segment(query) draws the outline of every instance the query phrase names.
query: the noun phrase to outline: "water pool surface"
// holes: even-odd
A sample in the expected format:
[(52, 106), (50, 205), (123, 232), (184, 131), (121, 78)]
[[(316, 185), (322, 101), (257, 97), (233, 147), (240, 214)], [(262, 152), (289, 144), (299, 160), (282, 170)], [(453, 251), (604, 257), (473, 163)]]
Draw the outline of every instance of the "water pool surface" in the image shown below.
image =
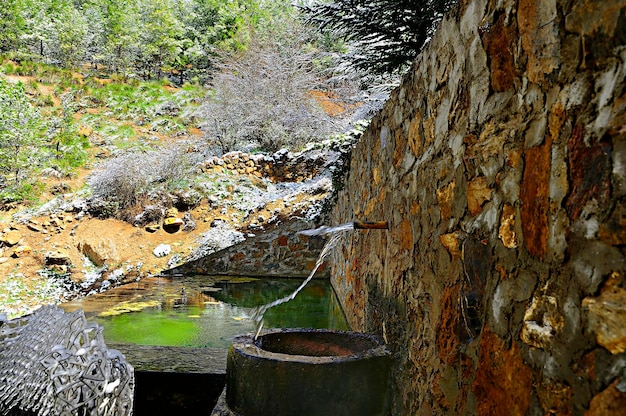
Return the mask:
[[(251, 317), (253, 308), (287, 295), (293, 291), (303, 282), (299, 279), (260, 279), (193, 276), (175, 278), (153, 277), (112, 289), (106, 292), (61, 305), (67, 312), (82, 308), (88, 320), (102, 325), (105, 342), (146, 345), (227, 348), (235, 335), (254, 332), (255, 324)], [(312, 280), (293, 300), (270, 309), (265, 314), (265, 328), (321, 328), (341, 330), (349, 329), (330, 283), (325, 280)]]

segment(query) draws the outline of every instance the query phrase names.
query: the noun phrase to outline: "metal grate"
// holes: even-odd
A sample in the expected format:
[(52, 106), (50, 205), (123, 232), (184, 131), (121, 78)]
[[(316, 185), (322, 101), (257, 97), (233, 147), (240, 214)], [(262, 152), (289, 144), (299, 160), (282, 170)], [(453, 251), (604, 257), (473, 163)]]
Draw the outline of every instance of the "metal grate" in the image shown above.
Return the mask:
[(102, 335), (102, 327), (88, 323), (82, 311), (66, 313), (56, 306), (45, 306), (30, 315), (9, 321), (0, 316), (0, 415), (22, 414), (49, 415), (131, 415), (135, 382), (133, 368), (118, 351), (106, 347)]

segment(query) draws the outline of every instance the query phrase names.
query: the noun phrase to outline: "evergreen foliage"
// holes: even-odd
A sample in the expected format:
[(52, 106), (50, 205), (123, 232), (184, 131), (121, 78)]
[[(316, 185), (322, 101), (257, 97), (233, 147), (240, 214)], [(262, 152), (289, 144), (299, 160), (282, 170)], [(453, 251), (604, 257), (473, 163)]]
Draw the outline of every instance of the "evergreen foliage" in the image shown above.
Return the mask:
[(37, 58), (45, 63), (77, 68), (86, 63), (109, 72), (146, 79), (161, 78), (167, 74), (181, 84), (195, 77), (206, 79), (209, 70), (223, 53), (244, 48), (250, 39), (253, 25), (263, 25), (263, 20), (277, 9), (277, 4), (288, 5), (285, 1), (267, 3), (254, 0), (221, 1), (217, 0), (6, 0), (0, 12), (0, 53), (7, 52), (31, 59)]
[(14, 84), (0, 76), (0, 197), (4, 200), (11, 200), (16, 199), (24, 192), (24, 188), (30, 188), (31, 184), (27, 182), (43, 157), (41, 146), (43, 142), (40, 132), (41, 120), (39, 113), (30, 103), (25, 93), (25, 86), (21, 83)]
[(309, 21), (314, 23), (323, 31), (332, 31), (335, 35), (346, 38), (351, 43), (352, 49), (345, 57), (353, 67), (370, 73), (387, 74), (404, 71), (414, 59), (433, 33), (435, 26), (457, 0), (334, 0), (329, 2), (317, 1), (302, 7)]

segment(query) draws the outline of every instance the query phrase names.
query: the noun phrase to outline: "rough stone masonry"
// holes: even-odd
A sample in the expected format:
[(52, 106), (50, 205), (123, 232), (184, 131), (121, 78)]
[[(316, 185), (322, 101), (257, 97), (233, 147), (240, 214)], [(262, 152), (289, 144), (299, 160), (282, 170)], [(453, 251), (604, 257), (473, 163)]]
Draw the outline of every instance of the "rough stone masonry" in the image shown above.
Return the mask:
[(446, 18), (380, 114), (376, 116), (353, 153), (349, 175), (332, 217), (336, 224), (354, 220), (388, 220), (389, 232), (354, 231), (332, 255), (332, 280), (353, 329), (375, 333), (384, 338), (395, 354), (393, 415), (468, 414), (492, 415), (583, 414), (622, 414), (626, 408), (626, 90), (626, 0), (462, 0)]

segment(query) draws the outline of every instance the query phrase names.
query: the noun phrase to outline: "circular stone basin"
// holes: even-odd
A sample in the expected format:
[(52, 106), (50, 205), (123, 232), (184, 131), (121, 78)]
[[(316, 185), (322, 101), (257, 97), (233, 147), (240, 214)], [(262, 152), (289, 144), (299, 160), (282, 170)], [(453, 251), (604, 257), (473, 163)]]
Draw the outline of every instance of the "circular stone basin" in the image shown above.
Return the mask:
[(226, 399), (228, 407), (242, 416), (279, 415), (358, 415), (363, 416), (388, 414), (388, 390), (391, 359), (389, 350), (375, 337), (363, 333), (321, 330), (283, 329), (269, 332), (254, 339), (253, 335), (242, 335), (234, 338), (228, 353)]

